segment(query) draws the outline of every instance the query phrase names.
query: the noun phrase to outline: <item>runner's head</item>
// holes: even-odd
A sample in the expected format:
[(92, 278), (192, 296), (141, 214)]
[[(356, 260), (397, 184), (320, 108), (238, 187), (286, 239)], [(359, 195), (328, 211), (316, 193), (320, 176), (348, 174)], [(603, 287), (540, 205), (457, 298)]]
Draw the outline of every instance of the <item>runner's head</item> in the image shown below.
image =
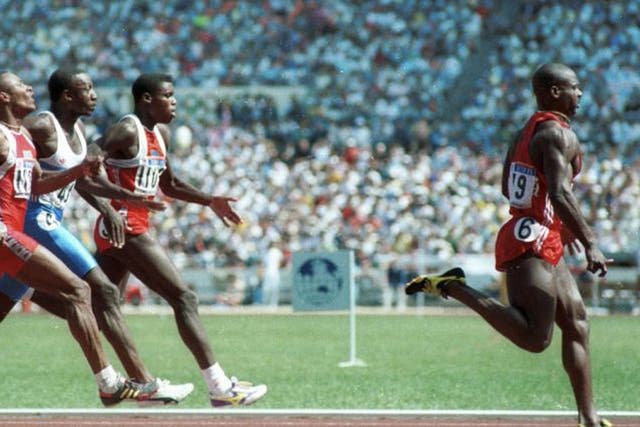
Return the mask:
[(48, 90), (52, 106), (57, 106), (74, 112), (80, 115), (91, 115), (96, 107), (97, 97), (91, 77), (84, 71), (77, 69), (68, 69), (60, 68), (53, 72), (48, 81)]
[[(36, 109), (36, 105), (32, 87), (24, 82), (15, 74), (9, 71), (0, 71), (0, 109), (2, 109), (2, 114), (9, 115), (21, 119)], [(9, 119), (6, 116), (5, 120)]]
[(133, 84), (132, 89), (132, 93), (136, 110), (138, 113), (143, 111), (150, 116), (152, 120), (157, 123), (168, 123), (172, 121), (175, 116), (177, 103), (175, 98), (173, 80), (169, 74), (152, 73), (140, 75)]
[(537, 100), (538, 108), (542, 110), (553, 110), (558, 111), (568, 116), (573, 116), (579, 107), (579, 102), (583, 92), (580, 88), (580, 83), (574, 71), (565, 65), (557, 63), (549, 63), (543, 65), (536, 70), (532, 78), (532, 88)]

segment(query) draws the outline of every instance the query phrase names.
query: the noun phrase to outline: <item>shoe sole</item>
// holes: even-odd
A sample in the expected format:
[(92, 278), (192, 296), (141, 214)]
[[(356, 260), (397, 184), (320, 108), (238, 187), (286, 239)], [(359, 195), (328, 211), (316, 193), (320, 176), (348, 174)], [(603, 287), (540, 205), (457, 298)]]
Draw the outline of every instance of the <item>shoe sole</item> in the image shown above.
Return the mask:
[(163, 397), (154, 397), (153, 395), (147, 399), (138, 401), (138, 406), (142, 407), (149, 406), (159, 406), (177, 404), (184, 400), (191, 394), (195, 387), (189, 382), (190, 387), (185, 387), (189, 389), (180, 400), (172, 397), (167, 396)]
[(146, 399), (148, 400), (139, 401), (137, 402), (139, 407), (150, 407), (159, 406), (172, 405), (176, 405), (181, 402), (174, 399)]

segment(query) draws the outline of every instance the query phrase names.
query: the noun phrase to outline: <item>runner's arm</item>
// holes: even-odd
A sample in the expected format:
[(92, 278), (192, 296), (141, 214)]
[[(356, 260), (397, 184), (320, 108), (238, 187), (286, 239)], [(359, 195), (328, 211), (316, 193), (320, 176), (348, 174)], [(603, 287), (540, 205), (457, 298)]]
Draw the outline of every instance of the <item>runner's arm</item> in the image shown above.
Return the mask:
[(566, 228), (584, 245), (588, 266), (588, 270), (601, 276), (606, 275), (607, 269), (606, 265), (607, 261), (597, 245), (595, 235), (586, 222), (571, 188), (573, 173), (572, 161), (579, 153), (579, 146), (576, 136), (572, 131), (553, 126), (541, 131), (533, 138), (542, 140), (536, 145), (541, 149), (542, 169), (546, 180), (549, 197), (555, 212)]

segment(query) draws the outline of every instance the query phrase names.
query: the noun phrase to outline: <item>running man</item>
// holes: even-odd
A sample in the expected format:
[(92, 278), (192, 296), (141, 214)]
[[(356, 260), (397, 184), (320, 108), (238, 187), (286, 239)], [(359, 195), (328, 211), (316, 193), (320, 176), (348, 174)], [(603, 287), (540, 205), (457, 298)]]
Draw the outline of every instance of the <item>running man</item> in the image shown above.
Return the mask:
[(466, 285), (464, 273), (460, 268), (453, 269), (440, 276), (417, 276), (405, 286), (406, 294), (413, 294), (421, 291), (445, 297), (452, 297), (474, 310), (499, 332), (522, 349), (537, 353), (546, 349), (551, 341), (555, 322), (562, 332), (562, 361), (571, 383), (578, 410), (580, 425), (586, 427), (603, 427), (612, 425), (597, 415), (593, 399), (590, 365), (587, 313), (576, 283), (563, 259), (563, 247), (578, 242), (584, 247), (589, 271), (604, 276), (607, 272), (607, 261), (597, 246), (594, 234), (587, 224), (572, 190), (572, 180), (581, 170), (581, 154), (579, 141), (570, 127), (570, 119), (577, 111), (582, 93), (575, 71), (561, 64), (544, 64), (534, 74), (531, 82), (539, 110), (531, 117), (512, 143), (505, 158), (502, 181), (502, 192), (509, 201), (512, 218), (500, 228), (496, 244), (496, 270), (506, 272), (509, 307)]
[[(171, 385), (168, 381), (153, 377), (144, 366), (120, 311), (120, 297), (118, 287), (110, 282), (93, 257), (80, 241), (61, 224), (65, 208), (75, 184), (82, 195), (103, 214), (110, 218), (110, 235), (116, 244), (123, 244), (123, 227), (121, 219), (108, 203), (92, 195), (123, 198), (145, 204), (143, 197), (112, 184), (107, 180), (97, 182), (85, 177), (54, 192), (32, 197), (28, 205), (25, 224), (25, 233), (52, 252), (91, 287), (93, 311), (101, 330), (114, 349), (131, 380), (140, 385), (139, 401), (148, 404), (179, 403), (193, 390), (193, 384)], [(91, 78), (81, 70), (66, 70), (58, 69), (49, 77), (48, 86), (51, 102), (51, 111), (45, 111), (25, 119), (24, 124), (32, 137), (41, 167), (49, 171), (62, 171), (80, 164), (88, 154), (84, 126), (79, 117), (91, 115), (96, 105), (97, 99)], [(14, 305), (29, 292), (30, 288), (5, 274), (0, 281), (0, 322)], [(40, 291), (35, 291), (31, 299), (46, 310), (61, 317), (65, 318), (65, 310), (60, 300)], [(157, 209), (157, 205), (147, 203)]]
[(63, 187), (81, 177), (98, 173), (101, 162), (99, 157), (87, 159), (64, 172), (49, 174), (45, 177), (36, 159), (37, 154), (28, 132), (22, 125), (23, 118), (36, 109), (32, 88), (26, 84), (15, 74), (5, 71), (0, 73), (0, 221), (3, 238), (0, 238), (0, 271), (28, 284), (34, 288), (58, 298), (64, 303), (65, 315), (70, 331), (82, 349), (96, 380), (102, 403), (107, 406), (114, 405), (126, 399), (135, 399), (140, 393), (139, 388), (113, 369), (107, 358), (101, 345), (98, 326), (90, 305), (90, 287), (75, 275), (54, 255), (23, 232), (27, 202), (31, 194), (44, 194)]
[[(113, 283), (119, 283), (128, 270), (169, 303), (173, 309), (178, 329), (182, 339), (197, 361), (209, 390), (211, 403), (214, 407), (232, 405), (249, 405), (261, 398), (267, 391), (265, 384), (256, 386), (227, 377), (214, 355), (206, 332), (198, 313), (198, 302), (196, 294), (185, 284), (173, 263), (162, 247), (149, 234), (149, 209), (127, 201), (114, 199), (111, 204), (124, 217), (127, 227), (124, 245), (116, 247), (107, 239), (102, 216), (98, 219), (94, 235), (99, 254), (97, 258), (99, 264)], [(164, 74), (143, 74), (133, 84), (134, 113), (125, 116), (108, 130), (102, 143), (108, 175), (112, 182), (152, 200), (160, 188), (167, 197), (210, 207), (225, 225), (238, 224), (243, 221), (230, 205), (235, 199), (228, 197), (211, 196), (196, 189), (174, 175), (168, 157), (167, 146), (170, 140), (168, 124), (173, 120), (177, 108), (172, 77)]]

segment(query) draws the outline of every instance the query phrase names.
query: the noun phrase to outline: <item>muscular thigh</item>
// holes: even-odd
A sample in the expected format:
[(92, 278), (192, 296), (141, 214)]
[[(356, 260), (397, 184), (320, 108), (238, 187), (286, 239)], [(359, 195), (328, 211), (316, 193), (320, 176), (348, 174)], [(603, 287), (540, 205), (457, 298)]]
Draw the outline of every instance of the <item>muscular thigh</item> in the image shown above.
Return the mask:
[(162, 247), (153, 239), (147, 233), (136, 236), (127, 236), (127, 241), (123, 248), (110, 250), (108, 254), (117, 257), (120, 262), (132, 273), (136, 276), (147, 286), (165, 299), (178, 294), (187, 289), (187, 287), (182, 280), (177, 269)]
[(561, 329), (573, 325), (574, 320), (585, 320), (587, 315), (585, 306), (577, 284), (574, 278), (564, 260), (561, 260), (556, 269), (554, 280), (558, 295), (557, 298), (556, 321)]
[(75, 293), (77, 288), (83, 282), (68, 267), (47, 249), (42, 246), (38, 246), (33, 254), (25, 264), (24, 268), (17, 273), (15, 278), (27, 284), (37, 290), (51, 295), (70, 294)]
[(557, 291), (554, 279), (554, 267), (545, 261), (534, 256), (526, 256), (512, 263), (507, 270), (507, 286), (510, 304), (523, 312), (532, 328), (541, 331), (551, 332), (555, 318)]

